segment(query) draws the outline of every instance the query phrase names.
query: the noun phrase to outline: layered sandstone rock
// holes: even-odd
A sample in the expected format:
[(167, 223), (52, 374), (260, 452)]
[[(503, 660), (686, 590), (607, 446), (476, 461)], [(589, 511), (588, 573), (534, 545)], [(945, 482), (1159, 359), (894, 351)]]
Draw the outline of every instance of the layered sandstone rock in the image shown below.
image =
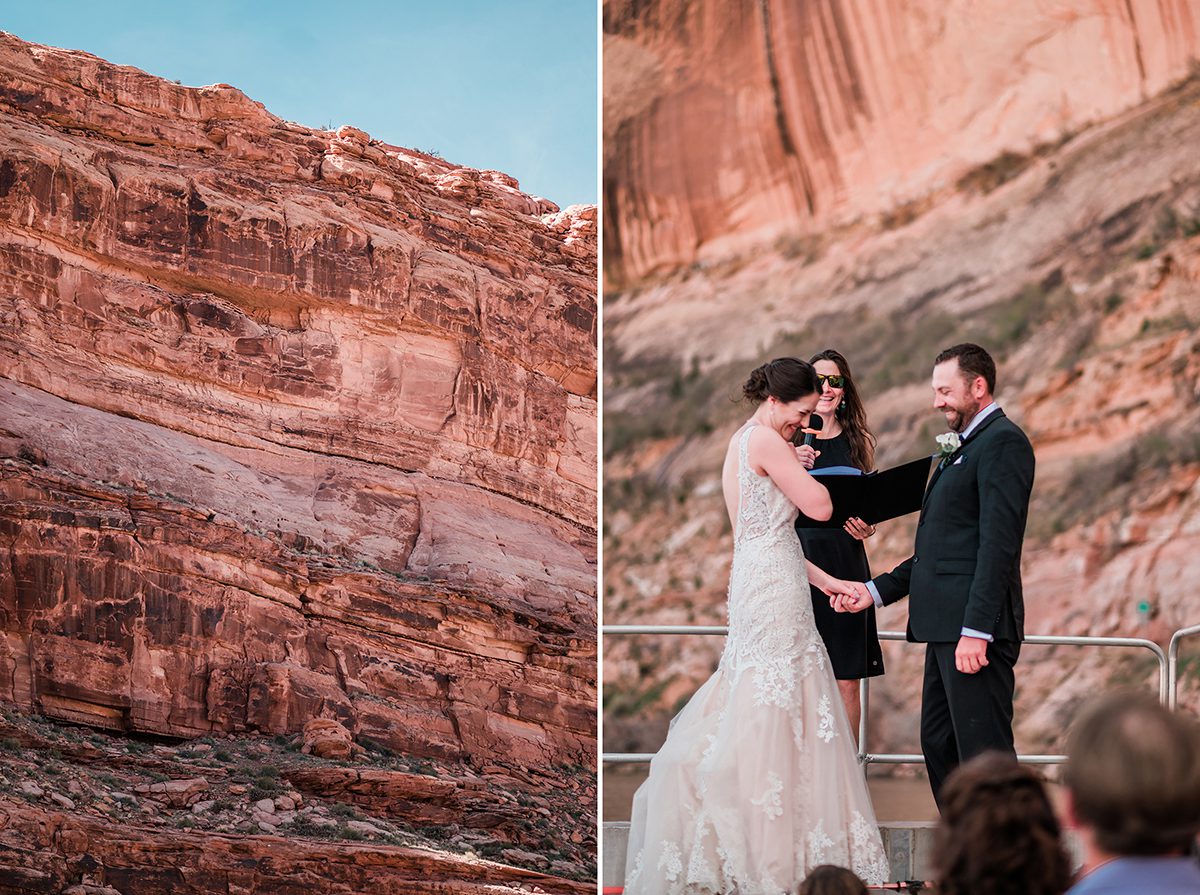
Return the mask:
[(907, 0), (883, 4), (866, 0), (756, 0), (752, 3), (611, 0), (605, 3), (604, 88), (606, 271), (614, 282), (635, 283), (648, 274), (738, 252), (754, 244), (794, 232), (817, 233), (864, 216), (874, 217), (942, 192), (975, 168), (1007, 153), (1025, 155), (1144, 101), (1187, 74), (1200, 49), (1200, 11), (1191, 0), (1072, 2)]
[(0, 539), (9, 558), (0, 572), (0, 697), (26, 711), (115, 731), (182, 737), (218, 734), (296, 735), (314, 716), (337, 721), (354, 738), (403, 754), (483, 766), (559, 768), (591, 765), (595, 744), (596, 211), (523, 195), (514, 179), (382, 143), (351, 127), (325, 132), (282, 121), (229, 85), (187, 88), (80, 53), (39, 47), (0, 33), (0, 456)]

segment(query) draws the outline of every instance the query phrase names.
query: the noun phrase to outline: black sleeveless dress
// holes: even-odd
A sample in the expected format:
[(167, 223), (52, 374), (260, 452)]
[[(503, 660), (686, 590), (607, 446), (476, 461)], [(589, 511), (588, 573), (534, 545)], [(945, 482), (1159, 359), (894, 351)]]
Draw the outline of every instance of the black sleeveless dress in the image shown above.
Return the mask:
[[(874, 606), (860, 613), (838, 613), (829, 606), (829, 597), (813, 586), (811, 592), (816, 625), (829, 654), (835, 676), (838, 680), (853, 680), (879, 675), (884, 672), (882, 653), (878, 639)], [(796, 528), (805, 556), (821, 569), (836, 577), (851, 581), (867, 581), (871, 576), (863, 542), (853, 537), (842, 528), (804, 528), (798, 518)], [(817, 439), (814, 445), (820, 452), (813, 467), (853, 466), (848, 437), (843, 432), (830, 439)]]

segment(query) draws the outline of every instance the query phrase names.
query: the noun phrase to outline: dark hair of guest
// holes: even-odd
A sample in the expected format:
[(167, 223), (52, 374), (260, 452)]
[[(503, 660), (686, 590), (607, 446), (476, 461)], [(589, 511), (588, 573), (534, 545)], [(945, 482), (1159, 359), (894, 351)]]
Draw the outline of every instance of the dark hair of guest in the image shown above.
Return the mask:
[(752, 371), (743, 386), (743, 395), (748, 400), (761, 403), (771, 396), (786, 404), (817, 392), (817, 379), (812, 365), (793, 357), (782, 357), (767, 362)]
[(996, 367), (993, 359), (985, 349), (975, 343), (960, 343), (943, 350), (935, 359), (934, 366), (956, 358), (960, 371), (969, 382), (979, 375), (984, 378), (989, 394), (995, 394), (996, 374)]
[(1118, 692), (1088, 703), (1074, 723), (1068, 738), (1068, 759), (1063, 770), (1063, 780), (1070, 793), (1076, 818), (1090, 829), (1098, 847), (1109, 854), (1146, 856), (1186, 852), (1200, 830), (1200, 724), (1185, 712), (1171, 712), (1150, 695), (1136, 692)]
[(852, 871), (843, 867), (827, 864), (814, 867), (801, 884), (796, 895), (868, 895), (868, 891), (864, 882)]
[(836, 365), (840, 374), (845, 378), (843, 396), (845, 407), (836, 409), (835, 414), (847, 435), (853, 465), (862, 470), (869, 472), (874, 468), (874, 458), (876, 439), (867, 426), (865, 408), (858, 392), (848, 363), (842, 353), (830, 348), (817, 353), (809, 361), (812, 365), (821, 360), (830, 361)]
[(937, 877), (937, 895), (1061, 895), (1071, 883), (1069, 858), (1062, 841), (1061, 829), (1041, 779), (1009, 754), (988, 751), (959, 766), (946, 781), (942, 791), (941, 817), (934, 836), (933, 866)]

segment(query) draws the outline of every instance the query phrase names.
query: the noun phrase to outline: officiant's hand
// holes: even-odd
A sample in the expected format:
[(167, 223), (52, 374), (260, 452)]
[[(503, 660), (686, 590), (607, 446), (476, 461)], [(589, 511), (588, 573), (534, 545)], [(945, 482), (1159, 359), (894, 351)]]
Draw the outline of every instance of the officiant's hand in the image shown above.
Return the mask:
[(874, 601), (864, 582), (839, 582), (839, 584), (844, 585), (843, 592), (831, 595), (830, 604), (835, 611), (842, 612), (859, 612), (874, 605)]
[(959, 672), (967, 674), (975, 674), (984, 666), (989, 665), (986, 654), (988, 642), (983, 639), (962, 635), (956, 648), (955, 657), (956, 667)]
[(864, 540), (874, 534), (876, 530), (875, 526), (866, 524), (861, 518), (855, 517), (849, 517), (844, 524), (845, 531), (858, 540)]
[(815, 464), (815, 460), (821, 453), (810, 445), (802, 445), (795, 448), (797, 458), (806, 470), (811, 470)]

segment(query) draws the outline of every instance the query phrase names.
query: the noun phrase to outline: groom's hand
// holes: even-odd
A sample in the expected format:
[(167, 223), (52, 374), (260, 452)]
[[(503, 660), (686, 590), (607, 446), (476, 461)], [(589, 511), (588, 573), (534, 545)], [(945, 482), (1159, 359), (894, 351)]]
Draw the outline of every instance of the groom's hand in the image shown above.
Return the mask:
[(984, 666), (988, 665), (986, 654), (988, 642), (983, 639), (962, 635), (960, 639), (955, 652), (956, 667), (959, 672), (967, 674), (975, 674)]
[(843, 593), (832, 595), (830, 602), (832, 608), (839, 612), (859, 612), (873, 605), (874, 601), (864, 582), (839, 582), (843, 586)]

